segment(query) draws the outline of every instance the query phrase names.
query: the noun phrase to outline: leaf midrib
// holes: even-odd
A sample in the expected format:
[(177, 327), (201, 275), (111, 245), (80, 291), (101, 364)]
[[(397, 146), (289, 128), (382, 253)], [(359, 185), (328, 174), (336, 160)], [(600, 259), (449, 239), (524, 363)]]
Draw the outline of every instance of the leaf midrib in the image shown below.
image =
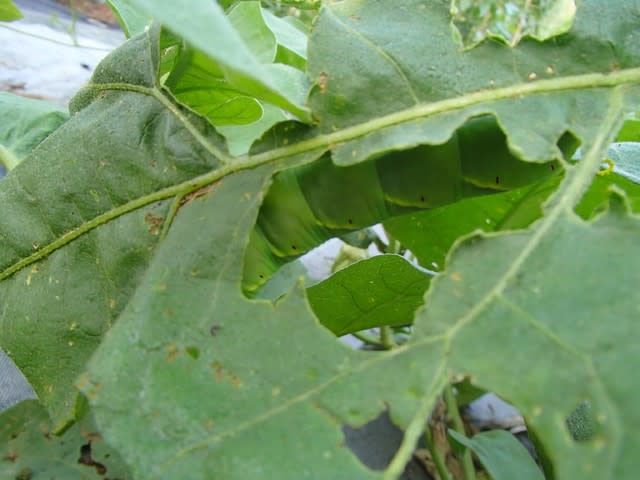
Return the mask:
[(541, 80), (499, 88), (479, 91), (465, 95), (432, 103), (424, 103), (327, 134), (321, 134), (313, 138), (255, 155), (233, 157), (223, 152), (209, 142), (168, 98), (164, 92), (158, 89), (123, 83), (89, 84), (86, 89), (128, 91), (153, 96), (177, 117), (200, 145), (219, 159), (223, 165), (219, 168), (188, 180), (143, 196), (105, 212), (54, 240), (27, 257), (21, 259), (0, 272), (0, 282), (26, 267), (44, 258), (80, 236), (120, 216), (155, 202), (178, 196), (184, 196), (217, 181), (227, 175), (315, 150), (328, 149), (336, 145), (353, 140), (382, 129), (438, 114), (459, 110), (476, 105), (530, 95), (583, 89), (612, 88), (628, 84), (640, 84), (640, 67), (616, 71), (609, 74), (595, 73)]

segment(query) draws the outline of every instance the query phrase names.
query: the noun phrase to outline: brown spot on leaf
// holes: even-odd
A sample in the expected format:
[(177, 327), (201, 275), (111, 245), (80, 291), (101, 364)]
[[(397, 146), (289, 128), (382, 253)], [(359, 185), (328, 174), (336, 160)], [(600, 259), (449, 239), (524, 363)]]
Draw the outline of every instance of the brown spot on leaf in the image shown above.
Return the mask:
[(212, 362), (211, 366), (214, 370), (214, 376), (217, 382), (218, 381), (222, 381), (224, 378), (224, 371), (222, 365), (217, 361), (213, 361), (215, 362)]
[(145, 215), (144, 220), (150, 226), (149, 233), (153, 235), (157, 235), (160, 231), (165, 220), (161, 217), (155, 216), (150, 212)]
[(31, 469), (27, 467), (25, 467), (16, 475), (15, 480), (31, 480), (33, 475), (33, 473)]
[(175, 344), (171, 344), (167, 346), (168, 355), (167, 353), (167, 361), (171, 361), (175, 359), (179, 354), (179, 351)]
[(97, 462), (92, 459), (91, 442), (89, 443), (82, 445), (80, 451), (80, 458), (78, 459), (78, 463), (86, 466), (95, 467), (96, 471), (99, 475), (105, 475), (108, 469), (101, 463)]
[(184, 196), (180, 202), (180, 207), (200, 197), (205, 195), (211, 191), (220, 184), (221, 180), (220, 181), (209, 184), (199, 189)]
[(318, 84), (321, 95), (325, 93), (327, 89), (329, 76), (326, 72), (321, 72), (318, 79)]
[(455, 272), (450, 275), (450, 276), (452, 280), (457, 282), (462, 280), (462, 276), (459, 273)]
[(9, 453), (7, 456), (3, 457), (3, 460), (11, 462), (15, 462), (18, 458), (18, 455), (14, 453)]

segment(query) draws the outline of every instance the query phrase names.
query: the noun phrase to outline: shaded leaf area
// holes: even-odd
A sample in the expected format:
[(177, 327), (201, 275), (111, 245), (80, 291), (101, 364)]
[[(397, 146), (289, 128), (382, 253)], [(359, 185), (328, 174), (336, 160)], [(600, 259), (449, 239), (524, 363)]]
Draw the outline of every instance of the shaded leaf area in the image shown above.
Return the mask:
[(22, 14), (18, 8), (15, 5), (12, 0), (0, 0), (0, 21), (13, 21), (22, 18)]
[(524, 228), (542, 216), (541, 205), (558, 186), (563, 177), (555, 176), (544, 182), (539, 182), (531, 186), (489, 196), (466, 199), (451, 205), (422, 212), (418, 212), (385, 220), (384, 226), (391, 236), (399, 241), (412, 252), (424, 267), (438, 271), (445, 269), (445, 257), (457, 239), (476, 230), (495, 231)]
[(322, 324), (338, 336), (370, 328), (386, 325), (404, 325), (412, 323), (415, 309), (423, 303), (423, 296), (428, 287), (431, 277), (417, 269), (399, 255), (380, 255), (354, 264), (337, 272), (326, 280), (307, 289), (307, 296), (312, 309)]
[[(275, 37), (265, 23), (259, 10), (259, 2), (245, 2), (241, 3), (234, 8), (240, 10), (237, 14), (236, 22), (232, 21), (233, 8), (228, 17), (218, 3), (205, 0), (198, 0), (191, 3), (187, 10), (183, 5), (171, 1), (131, 0), (131, 4), (165, 25), (189, 44), (198, 53), (189, 53), (194, 57), (184, 60), (193, 64), (192, 75), (185, 80), (185, 90), (192, 84), (200, 96), (213, 95), (215, 89), (205, 88), (202, 81), (216, 77), (229, 84), (235, 91), (245, 93), (247, 101), (252, 97), (271, 103), (288, 111), (307, 122), (311, 120), (310, 113), (304, 101), (307, 80), (303, 73), (293, 67), (271, 64), (267, 57), (277, 54)], [(270, 36), (270, 41), (263, 41)], [(243, 99), (243, 105), (248, 106)]]
[[(431, 210), (396, 217), (385, 221), (384, 225), (391, 235), (412, 251), (422, 266), (439, 271), (444, 269), (446, 256), (457, 239), (476, 230), (488, 232), (520, 229), (525, 228), (541, 217), (543, 203), (559, 185), (562, 177), (556, 176), (545, 181), (526, 187), (495, 195), (466, 199), (454, 204)], [(612, 188), (619, 187), (625, 191), (633, 211), (640, 212), (640, 185), (625, 178), (634, 175), (635, 158), (625, 157), (623, 161), (615, 149), (609, 149), (609, 156), (616, 159), (616, 166), (621, 174), (613, 173), (596, 177), (575, 210), (584, 218), (588, 219), (607, 208), (609, 194)]]
[[(436, 397), (443, 375), (437, 373), (442, 351), (436, 343), (418, 352), (403, 352), (386, 356), (354, 351), (339, 343), (331, 333), (318, 324), (298, 287), (278, 303), (246, 300), (240, 292), (243, 249), (256, 218), (260, 194), (246, 195), (265, 189), (265, 168), (227, 176), (215, 191), (184, 206), (136, 294), (89, 364), (89, 374), (78, 383), (95, 409), (102, 433), (124, 454), (136, 478), (205, 478), (204, 472), (215, 472), (224, 479), (264, 478), (298, 479), (302, 474), (318, 478), (358, 479), (381, 478), (380, 473), (369, 471), (345, 448), (341, 424), (361, 425), (379, 415), (388, 399), (394, 420), (406, 425), (423, 393)], [(175, 248), (189, 239), (189, 251)], [(127, 365), (141, 365), (140, 371), (133, 372)], [(132, 440), (142, 435), (147, 439), (143, 444)], [(223, 203), (227, 208), (213, 208)]]
[[(640, 63), (640, 34), (634, 19), (640, 4), (637, 0), (615, 2), (603, 10), (598, 0), (581, 1), (572, 29), (560, 39), (541, 43), (525, 38), (516, 49), (494, 42), (486, 42), (471, 51), (461, 52), (451, 36), (449, 1), (404, 0), (400, 2), (373, 1), (369, 2), (347, 1), (326, 5), (315, 24), (309, 43), (309, 75), (317, 84), (311, 94), (310, 103), (323, 131), (327, 132), (368, 122), (379, 127), (369, 131), (361, 125), (357, 129), (360, 134), (357, 139), (340, 142), (334, 150), (334, 162), (342, 164), (354, 163), (384, 151), (425, 143), (443, 143), (468, 117), (484, 113), (494, 113), (508, 137), (511, 150), (526, 159), (538, 161), (561, 157), (555, 144), (568, 129), (579, 139), (590, 138), (599, 127), (598, 119), (607, 109), (608, 88), (588, 88), (607, 78), (603, 76), (578, 86), (570, 77), (595, 73), (607, 74), (637, 68)], [(432, 102), (451, 101), (441, 106)], [(422, 118), (427, 111), (435, 115)]]
[(497, 480), (511, 480), (515, 478), (525, 480), (544, 480), (544, 475), (524, 446), (509, 432), (502, 430), (496, 430), (480, 433), (468, 438), (453, 430), (449, 430), (449, 435), (456, 441), (473, 451), (478, 457), (492, 479)]
[(119, 454), (105, 443), (96, 428), (90, 413), (78, 423), (65, 432), (63, 437), (55, 437), (46, 411), (37, 401), (25, 401), (0, 414), (0, 474), (4, 479), (46, 480), (53, 479), (76, 480), (106, 479), (115, 480), (125, 480), (132, 479), (125, 464), (121, 459)]
[(153, 192), (190, 179), (215, 167), (219, 161), (193, 137), (198, 134), (207, 139), (209, 148), (222, 142), (204, 122), (164, 100), (155, 83), (157, 55), (149, 57), (148, 52), (157, 50), (153, 30), (148, 36), (136, 37), (111, 54), (97, 69), (90, 84), (71, 102), (75, 114), (36, 148), (31, 155), (0, 182), (0, 201), (3, 211), (0, 221), (0, 303), (3, 307), (0, 317), (0, 345), (23, 372), (52, 416), (56, 428), (62, 428), (70, 418), (77, 394), (72, 382), (84, 368), (87, 360), (125, 304), (151, 258), (167, 218), (171, 200), (153, 197)]
[(67, 112), (59, 106), (44, 101), (30, 99), (4, 92), (0, 92), (0, 115), (4, 119), (0, 126), (0, 167), (4, 166), (7, 170), (11, 170), (21, 161), (40, 143), (63, 123), (67, 120), (68, 116)]
[(453, 23), (456, 27), (461, 43), (467, 48), (473, 47), (488, 37), (502, 40), (512, 46), (517, 45), (523, 37), (529, 36), (541, 41), (564, 33), (570, 29), (576, 10), (575, 0), (490, 0), (482, 2), (476, 2), (472, 0), (452, 0)]
[[(277, 175), (261, 207), (256, 229), (252, 235), (245, 261), (244, 289), (252, 293), (271, 276), (281, 265), (333, 237), (369, 226), (388, 218), (419, 209), (429, 209), (451, 204), (464, 199), (511, 189), (537, 182), (560, 173), (560, 162), (534, 164), (518, 160), (508, 149), (505, 136), (491, 116), (483, 116), (469, 121), (448, 141), (441, 145), (425, 145), (401, 151), (390, 152), (371, 161), (348, 166), (336, 166), (328, 154), (318, 161), (287, 170)], [(283, 124), (271, 130), (262, 142), (286, 144), (300, 134), (295, 125)], [(573, 153), (574, 141), (562, 141), (563, 153), (569, 156)], [(545, 196), (535, 195), (528, 201), (527, 206), (536, 206)]]

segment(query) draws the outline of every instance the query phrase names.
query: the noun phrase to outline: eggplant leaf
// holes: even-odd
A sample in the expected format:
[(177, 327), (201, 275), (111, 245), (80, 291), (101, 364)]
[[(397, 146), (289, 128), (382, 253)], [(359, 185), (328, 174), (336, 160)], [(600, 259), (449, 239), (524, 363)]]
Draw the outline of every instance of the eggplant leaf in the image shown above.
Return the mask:
[[(610, 209), (587, 220), (573, 212), (602, 168), (609, 147), (629, 114), (640, 110), (640, 32), (636, 24), (639, 0), (613, 0), (605, 10), (598, 0), (581, 1), (571, 31), (545, 44), (525, 39), (514, 49), (491, 41), (463, 53), (452, 38), (448, 0), (332, 1), (324, 4), (309, 39), (308, 69), (316, 83), (307, 104), (299, 92), (282, 91), (274, 73), (258, 59), (215, 1), (196, 0), (187, 8), (176, 2), (131, 0), (222, 67), (226, 79), (248, 95), (310, 120), (312, 111), (318, 125), (288, 122), (275, 125), (245, 156), (232, 157), (211, 123), (176, 101), (160, 82), (160, 53), (157, 26), (130, 40), (100, 63), (88, 85), (71, 101), (71, 118), (47, 138), (0, 183), (0, 305), (0, 345), (26, 375), (53, 420), (53, 433), (62, 433), (81, 413), (85, 394), (101, 435), (123, 457), (135, 479), (263, 479), (334, 478), (391, 480), (401, 476), (445, 383), (463, 378), (512, 402), (520, 409), (548, 455), (556, 479), (630, 478), (638, 461), (640, 418), (637, 414), (638, 310), (636, 287), (640, 281), (640, 259), (634, 254), (640, 232), (640, 220), (628, 211), (625, 182), (612, 187)], [(413, 315), (414, 332), (408, 342), (387, 352), (351, 351), (316, 319), (300, 285), (275, 302), (243, 296), (245, 258), (251, 253), (257, 266), (300, 252), (276, 226), (285, 217), (265, 214), (265, 207), (298, 214), (306, 228), (293, 232), (318, 233), (307, 245), (361, 222), (378, 222), (385, 212), (378, 205), (392, 205), (395, 213), (429, 202), (432, 207), (459, 200), (462, 194), (531, 186), (533, 170), (554, 176), (562, 166), (563, 180), (543, 207), (543, 217), (525, 230), (480, 234), (457, 240), (444, 270), (431, 283), (423, 304)], [(405, 434), (400, 448), (383, 472), (369, 470), (345, 446), (344, 429), (364, 425), (386, 412)], [(588, 441), (574, 441), (564, 420), (584, 401), (592, 406), (594, 431)], [(422, 161), (422, 175), (396, 176), (390, 162), (385, 176), (377, 176), (378, 165), (405, 155)], [(417, 152), (444, 151), (459, 137), (467, 153), (480, 152), (490, 161), (458, 163), (460, 156), (411, 156)], [(561, 147), (566, 134), (580, 142), (584, 157), (574, 165), (563, 158)], [(313, 176), (300, 183), (299, 169), (317, 172), (316, 199), (301, 210), (291, 203), (313, 190)], [(430, 195), (406, 198), (400, 194), (406, 178)], [(335, 164), (347, 165), (353, 181), (342, 181)], [(283, 76), (296, 83), (301, 71), (286, 66)], [(287, 178), (289, 182), (279, 202), (269, 202)], [(492, 156), (498, 137), (509, 155)], [(484, 130), (476, 127), (488, 118), (499, 128)], [(348, 194), (343, 198), (330, 194), (336, 185)], [(246, 250), (256, 237), (259, 249)], [(165, 61), (164, 74), (176, 66)]]

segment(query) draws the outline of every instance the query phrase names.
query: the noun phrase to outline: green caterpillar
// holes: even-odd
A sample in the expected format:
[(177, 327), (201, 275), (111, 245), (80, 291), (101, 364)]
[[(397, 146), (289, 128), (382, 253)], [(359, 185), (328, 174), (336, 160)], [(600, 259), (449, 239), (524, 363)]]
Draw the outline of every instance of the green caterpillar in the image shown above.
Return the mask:
[[(439, 207), (472, 196), (482, 195), (515, 188), (540, 181), (560, 172), (560, 162), (531, 163), (518, 160), (508, 149), (505, 136), (492, 116), (483, 116), (471, 120), (455, 133), (447, 143), (435, 146), (425, 145), (412, 149), (390, 153), (374, 160), (347, 167), (337, 167), (328, 154), (312, 163), (277, 174), (264, 200), (245, 255), (243, 289), (249, 294), (259, 288), (281, 266), (329, 239), (379, 222), (390, 217), (421, 209)], [(572, 136), (566, 134), (559, 143), (561, 150), (572, 153), (576, 146)]]

